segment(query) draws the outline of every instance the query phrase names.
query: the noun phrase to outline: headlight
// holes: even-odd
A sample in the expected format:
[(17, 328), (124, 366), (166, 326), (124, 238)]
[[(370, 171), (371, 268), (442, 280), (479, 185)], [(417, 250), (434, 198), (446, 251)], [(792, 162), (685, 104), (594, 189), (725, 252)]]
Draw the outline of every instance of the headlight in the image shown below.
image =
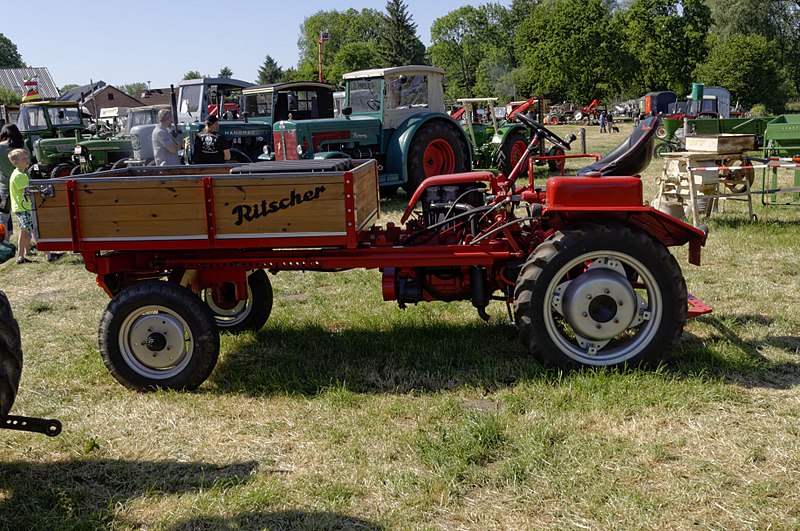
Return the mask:
[(305, 147), (302, 145), (298, 145), (297, 147), (297, 151), (298, 155), (303, 156), (305, 153)]

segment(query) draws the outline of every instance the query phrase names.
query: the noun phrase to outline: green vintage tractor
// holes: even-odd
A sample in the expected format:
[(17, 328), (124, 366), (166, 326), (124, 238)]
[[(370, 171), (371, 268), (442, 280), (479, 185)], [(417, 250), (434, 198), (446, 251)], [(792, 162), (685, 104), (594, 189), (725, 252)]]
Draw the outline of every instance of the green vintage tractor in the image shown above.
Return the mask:
[(463, 107), (451, 115), (460, 121), (470, 141), (473, 151), (473, 163), (475, 168), (486, 169), (496, 169), (505, 175), (509, 175), (526, 150), (529, 139), (528, 129), (520, 123), (505, 120), (505, 108), (494, 106), (499, 98), (465, 98), (457, 100)]
[(341, 117), (300, 120), (290, 119), (275, 122), (273, 126), (275, 160), (319, 159), (344, 157), (377, 159), (380, 185), (389, 191), (401, 186), (412, 192), (425, 178), (437, 175), (471, 171), (472, 155), (468, 140), (460, 125), (446, 113), (442, 86), (443, 70), (430, 66), (410, 65), (399, 67), (366, 70), (345, 74), (345, 103)]
[(74, 167), (71, 172), (72, 174), (89, 173), (124, 167), (133, 154), (132, 140), (129, 134), (119, 132), (122, 120), (128, 113), (128, 109), (123, 107), (114, 107), (101, 110), (98, 120), (88, 127), (92, 133), (90, 137), (85, 136), (75, 145), (72, 160)]
[(17, 125), (25, 140), (25, 146), (32, 155), (32, 165), (29, 172), (31, 178), (36, 179), (65, 176), (70, 174), (74, 166), (72, 158), (76, 144), (83, 139), (82, 134), (86, 129), (79, 106), (76, 102), (41, 100), (21, 103)]

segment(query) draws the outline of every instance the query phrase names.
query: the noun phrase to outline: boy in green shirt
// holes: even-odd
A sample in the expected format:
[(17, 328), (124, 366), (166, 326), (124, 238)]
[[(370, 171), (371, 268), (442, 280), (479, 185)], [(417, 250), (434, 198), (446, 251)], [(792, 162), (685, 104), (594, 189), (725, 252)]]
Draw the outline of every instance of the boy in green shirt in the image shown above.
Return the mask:
[[(15, 168), (11, 175), (9, 182), (9, 189), (11, 201), (11, 210), (17, 217), (20, 231), (17, 249), (17, 256), (16, 263), (20, 264), (32, 262), (27, 258), (30, 254), (30, 247), (33, 231), (33, 226), (30, 201), (24, 196), (24, 190), (29, 184), (29, 177), (25, 172), (30, 165), (30, 156), (26, 149), (14, 149), (7, 156)], [(48, 262), (53, 262), (59, 259), (63, 255), (47, 252), (46, 257)]]

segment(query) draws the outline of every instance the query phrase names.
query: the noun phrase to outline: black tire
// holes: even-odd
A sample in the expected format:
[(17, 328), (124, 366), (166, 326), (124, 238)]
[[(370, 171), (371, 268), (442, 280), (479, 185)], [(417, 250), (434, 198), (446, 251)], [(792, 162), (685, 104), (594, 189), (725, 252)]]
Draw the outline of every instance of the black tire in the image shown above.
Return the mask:
[[(508, 177), (520, 158), (524, 153), (527, 148), (528, 140), (525, 136), (518, 132), (514, 131), (509, 133), (504, 140), (499, 150), (499, 159), (498, 168), (499, 172)], [(525, 177), (528, 173), (528, 169), (526, 165), (520, 173), (518, 177)]]
[(115, 170), (125, 168), (128, 166), (127, 160), (125, 159), (121, 159), (115, 162), (114, 162), (112, 166), (111, 167), (112, 170)]
[(19, 386), (22, 369), (22, 353), (19, 328), (11, 310), (9, 302), (5, 294), (0, 290), (0, 418), (8, 415), (14, 402)]
[(687, 291), (680, 267), (665, 246), (642, 231), (618, 224), (599, 225), (586, 223), (553, 234), (532, 253), (520, 273), (515, 290), (515, 313), (517, 325), (523, 343), (545, 366), (566, 369), (584, 366), (630, 367), (651, 365), (679, 343), (687, 315)]
[(463, 134), (453, 125), (442, 120), (432, 120), (421, 126), (413, 138), (408, 156), (408, 181), (403, 188), (411, 195), (425, 178), (436, 175), (465, 172), (470, 171), (470, 158), (469, 147)]
[(108, 305), (101, 319), (98, 336), (100, 350), (105, 364), (114, 378), (126, 387), (139, 391), (151, 391), (159, 389), (192, 390), (202, 384), (211, 373), (217, 361), (219, 350), (219, 333), (213, 316), (207, 305), (188, 289), (174, 283), (156, 280), (148, 280), (136, 283), (122, 290)]
[(75, 165), (70, 172), (70, 176), (74, 176), (79, 175), (83, 173), (82, 169), (80, 165)]
[[(216, 297), (217, 291), (212, 287), (201, 292), (201, 297), (209, 307), (215, 319), (218, 329), (232, 333), (239, 333), (245, 331), (258, 331), (265, 325), (270, 315), (273, 304), (273, 291), (267, 274), (262, 270), (255, 270), (248, 277), (248, 299), (244, 301), (238, 301), (234, 304), (225, 305), (218, 302)], [(235, 290), (233, 283), (225, 283), (219, 289), (228, 290)], [(233, 298), (233, 292), (227, 294), (228, 298)]]
[[(561, 164), (559, 160), (555, 159), (548, 159), (547, 162), (549, 171), (556, 173), (561, 173)], [(557, 146), (551, 146), (546, 154), (549, 156), (560, 156), (565, 154), (564, 150)]]
[(252, 159), (248, 155), (241, 151), (235, 148), (231, 148), (231, 158), (230, 162), (251, 163)]
[(660, 158), (664, 156), (664, 154), (669, 153), (676, 151), (675, 146), (668, 142), (662, 142), (655, 146), (654, 155), (656, 158)]
[(50, 178), (57, 178), (70, 176), (71, 172), (75, 165), (68, 163), (61, 163), (56, 165), (53, 169), (50, 174)]

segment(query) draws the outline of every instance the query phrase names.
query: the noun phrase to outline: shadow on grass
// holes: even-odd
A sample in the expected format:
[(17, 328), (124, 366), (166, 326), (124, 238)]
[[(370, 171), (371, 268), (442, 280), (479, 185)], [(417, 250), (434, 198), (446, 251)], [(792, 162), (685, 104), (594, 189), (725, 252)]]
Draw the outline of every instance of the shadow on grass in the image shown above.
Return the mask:
[[(793, 336), (769, 336), (757, 341), (745, 341), (728, 323), (738, 326), (746, 326), (750, 324), (767, 327), (775, 321), (767, 316), (743, 314), (730, 317), (725, 321), (712, 315), (699, 318), (698, 321), (710, 326), (715, 332), (709, 339), (701, 340), (691, 335), (683, 341), (680, 351), (670, 369), (673, 373), (696, 374), (700, 372), (720, 377), (745, 387), (761, 387), (777, 389), (787, 389), (800, 385), (800, 338)], [(793, 357), (798, 361), (773, 361), (762, 354), (762, 350), (767, 347), (781, 350)], [(726, 350), (725, 356), (719, 354), (719, 350)]]
[(333, 331), (317, 326), (266, 328), (255, 336), (238, 338), (233, 349), (224, 352), (212, 376), (216, 388), (210, 391), (242, 393), (253, 395), (276, 394), (293, 394), (316, 395), (321, 389), (337, 384), (344, 385), (348, 390), (363, 393), (404, 393), (416, 391), (431, 392), (454, 389), (465, 385), (491, 389), (507, 386), (522, 377), (540, 377), (547, 373), (521, 346), (515, 329), (507, 324), (489, 324), (459, 325), (437, 322), (432, 324), (395, 326), (388, 330), (357, 328)]
[[(447, 324), (443, 321), (421, 325), (399, 325), (387, 330), (352, 328), (336, 331), (317, 326), (266, 328), (256, 335), (237, 339), (233, 348), (225, 351), (211, 377), (214, 386), (206, 388), (208, 392), (237, 393), (254, 396), (281, 394), (317, 395), (323, 389), (338, 386), (357, 393), (401, 393), (446, 391), (466, 386), (492, 391), (526, 381), (558, 378), (558, 373), (544, 368), (524, 350), (513, 327), (502, 323)], [(667, 372), (684, 377), (694, 377), (703, 374), (748, 387), (790, 388), (800, 384), (800, 356), (797, 363), (771, 361), (760, 353), (767, 346), (782, 350), (792, 355), (800, 352), (800, 338), (772, 336), (758, 342), (745, 342), (729, 324), (745, 326), (751, 323), (766, 327), (772, 322), (769, 318), (758, 315), (741, 315), (725, 322), (713, 316), (699, 318), (716, 331), (710, 340), (701, 340), (689, 335), (666, 365)]]
[(259, 465), (255, 462), (245, 462), (222, 466), (212, 464), (142, 461), (74, 460), (70, 461), (39, 464), (23, 462), (0, 463), (0, 526), (4, 529), (86, 529), (107, 528), (114, 518), (113, 512), (118, 504), (141, 497), (189, 493), (221, 486), (245, 484)]
[(168, 529), (175, 531), (192, 531), (200, 529), (228, 530), (255, 529), (306, 530), (310, 531), (325, 530), (354, 530), (377, 531), (384, 528), (373, 523), (344, 515), (326, 512), (312, 512), (293, 510), (275, 512), (253, 512), (241, 513), (228, 518), (193, 518)]

